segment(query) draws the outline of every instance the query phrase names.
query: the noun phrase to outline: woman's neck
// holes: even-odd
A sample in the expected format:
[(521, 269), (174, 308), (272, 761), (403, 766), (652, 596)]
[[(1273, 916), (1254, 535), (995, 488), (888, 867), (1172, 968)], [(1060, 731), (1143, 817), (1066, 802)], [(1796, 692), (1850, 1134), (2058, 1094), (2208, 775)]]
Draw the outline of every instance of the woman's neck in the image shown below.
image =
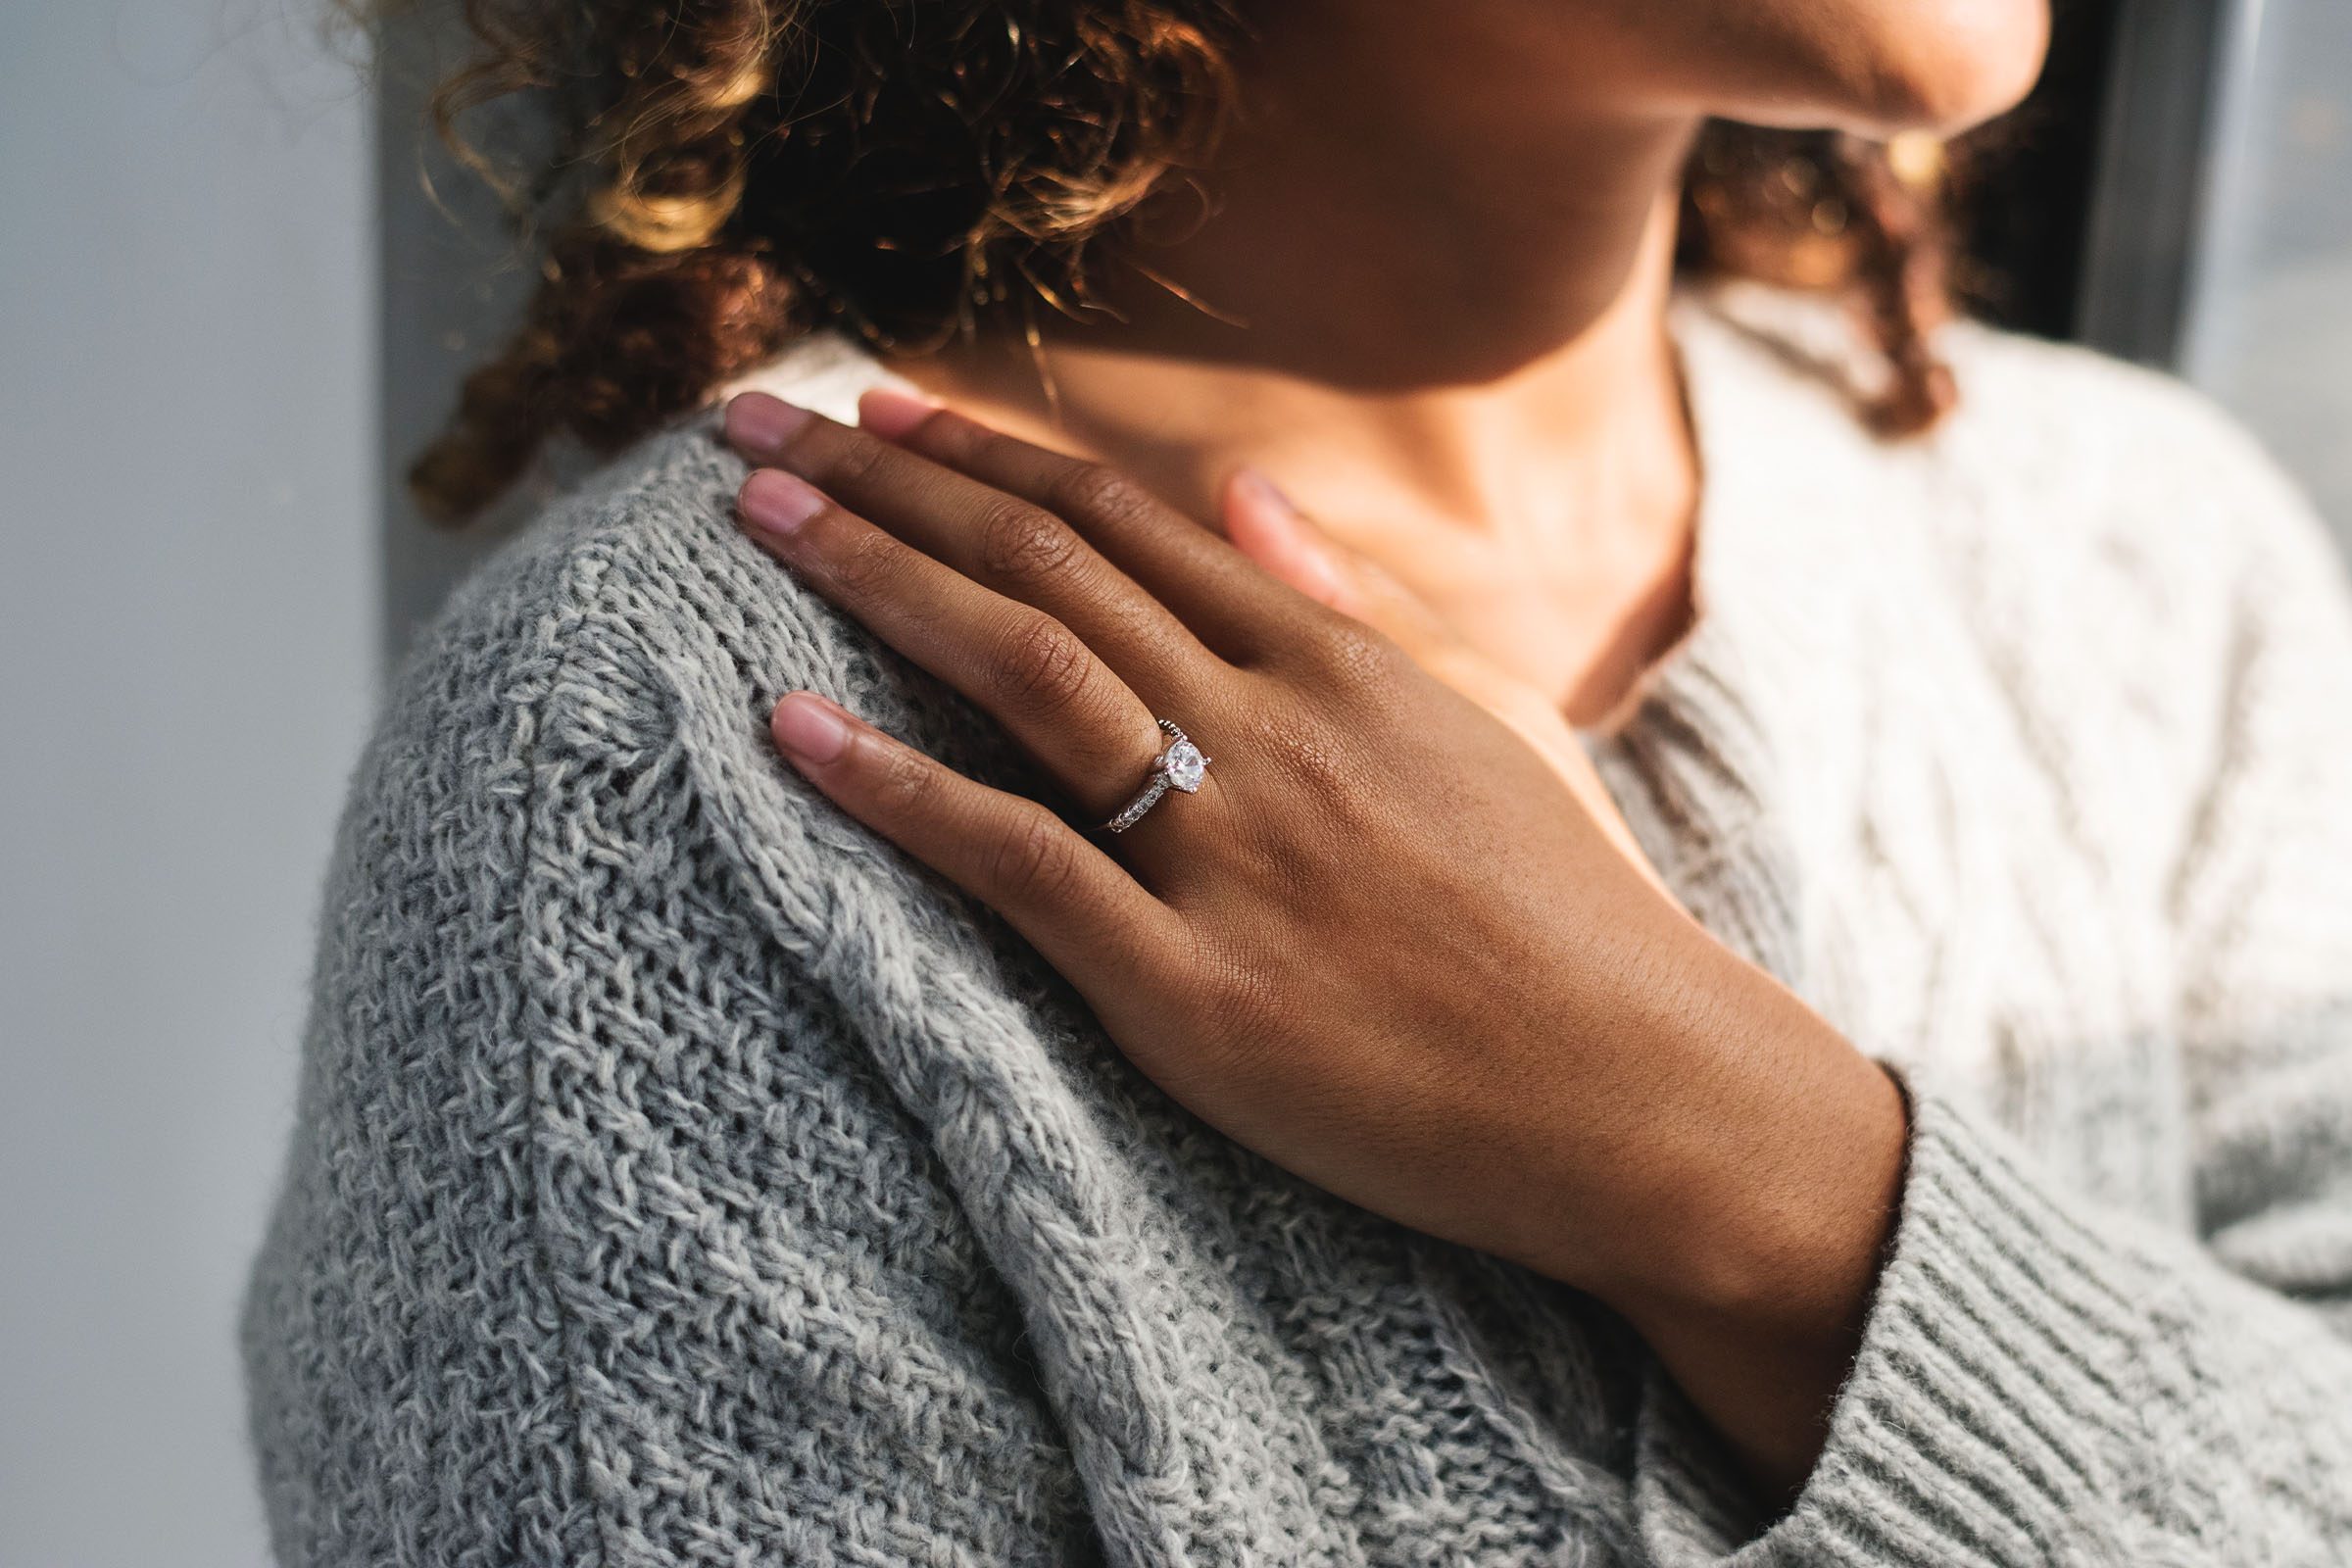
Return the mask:
[(1692, 124), (1587, 115), (1573, 122), (1532, 123), (1526, 83), (1446, 84), (1444, 61), (1420, 72), (1339, 58), (1342, 40), (1376, 30), (1339, 28), (1303, 63), (1282, 37), (1266, 40), (1252, 66), (1250, 118), (1234, 130), (1180, 228), (1178, 197), (1148, 213), (1084, 320), (1038, 315), (1036, 344), (1002, 322), (944, 354), (896, 366), (920, 385), (1010, 429), (1114, 463), (1203, 520), (1226, 474), (1245, 462), (1267, 473), (1332, 533), (1380, 562), (1494, 657), (1555, 694), (1574, 715), (1594, 717), (1681, 627), (1697, 469), (1666, 321), (1678, 178)]

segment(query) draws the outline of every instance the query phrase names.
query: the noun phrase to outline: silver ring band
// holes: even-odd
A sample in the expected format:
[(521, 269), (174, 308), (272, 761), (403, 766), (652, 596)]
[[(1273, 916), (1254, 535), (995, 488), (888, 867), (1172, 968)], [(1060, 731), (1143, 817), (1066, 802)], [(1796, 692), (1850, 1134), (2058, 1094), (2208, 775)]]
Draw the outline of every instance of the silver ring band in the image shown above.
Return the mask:
[(1154, 722), (1170, 738), (1167, 745), (1152, 761), (1151, 773), (1136, 795), (1115, 814), (1100, 825), (1100, 830), (1114, 834), (1123, 832), (1150, 811), (1171, 788), (1189, 794), (1200, 789), (1209, 760), (1175, 723), (1161, 717)]

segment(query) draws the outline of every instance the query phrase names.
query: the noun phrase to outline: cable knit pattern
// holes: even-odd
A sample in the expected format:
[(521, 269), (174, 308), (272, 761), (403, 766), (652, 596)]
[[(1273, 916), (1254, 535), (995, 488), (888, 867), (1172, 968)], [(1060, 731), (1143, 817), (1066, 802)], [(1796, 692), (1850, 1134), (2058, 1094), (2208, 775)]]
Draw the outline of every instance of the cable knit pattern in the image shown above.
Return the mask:
[[(287, 1565), (1322, 1565), (2319, 1564), (2352, 1559), (2352, 597), (2315, 520), (2258, 452), (2188, 392), (2084, 354), (1963, 327), (1951, 335), (1964, 411), (1933, 439), (1890, 447), (1864, 435), (1834, 391), (1851, 347), (1819, 310), (1748, 288), (1680, 302), (1675, 315), (1706, 468), (1697, 629), (1655, 672), (1631, 720), (1589, 744), (1642, 845), (1691, 911), (1906, 1077), (1917, 1110), (1901, 1220), (1824, 1457), (1791, 1510), (1765, 1518), (1706, 1430), (1620, 1320), (1575, 1291), (1353, 1209), (1219, 1137), (1130, 1069), (1061, 982), (998, 921), (836, 812), (771, 755), (762, 720), (781, 691), (810, 685), (969, 772), (1018, 788), (1034, 775), (970, 707), (805, 592), (731, 524), (740, 467), (705, 413), (636, 449), (537, 521), (468, 582), (406, 662), (356, 779), (329, 876), (290, 1167), (245, 1316), (254, 1428), (278, 1554)], [(761, 382), (838, 414), (879, 368), (822, 342), (762, 372)]]

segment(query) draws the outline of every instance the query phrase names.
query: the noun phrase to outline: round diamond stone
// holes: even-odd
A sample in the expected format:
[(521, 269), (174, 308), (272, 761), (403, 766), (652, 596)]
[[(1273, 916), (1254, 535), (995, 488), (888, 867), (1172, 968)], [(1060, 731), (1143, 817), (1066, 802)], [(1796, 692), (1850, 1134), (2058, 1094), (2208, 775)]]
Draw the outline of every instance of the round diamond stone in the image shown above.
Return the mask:
[(1197, 792), (1203, 779), (1207, 760), (1190, 740), (1182, 740), (1171, 744), (1164, 756), (1163, 767), (1169, 782), (1175, 788), (1188, 793)]

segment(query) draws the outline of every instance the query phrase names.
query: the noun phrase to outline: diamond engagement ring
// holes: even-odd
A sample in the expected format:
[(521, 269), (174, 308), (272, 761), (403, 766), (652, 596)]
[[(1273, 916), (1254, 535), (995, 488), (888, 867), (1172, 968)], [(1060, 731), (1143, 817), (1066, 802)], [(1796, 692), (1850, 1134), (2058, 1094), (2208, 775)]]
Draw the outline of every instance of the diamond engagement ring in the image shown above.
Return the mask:
[(1168, 745), (1152, 761), (1151, 773), (1140, 790), (1123, 808), (1100, 826), (1102, 831), (1119, 834), (1139, 820), (1172, 788), (1189, 794), (1199, 791), (1209, 760), (1177, 725), (1164, 718), (1155, 721), (1170, 739)]

